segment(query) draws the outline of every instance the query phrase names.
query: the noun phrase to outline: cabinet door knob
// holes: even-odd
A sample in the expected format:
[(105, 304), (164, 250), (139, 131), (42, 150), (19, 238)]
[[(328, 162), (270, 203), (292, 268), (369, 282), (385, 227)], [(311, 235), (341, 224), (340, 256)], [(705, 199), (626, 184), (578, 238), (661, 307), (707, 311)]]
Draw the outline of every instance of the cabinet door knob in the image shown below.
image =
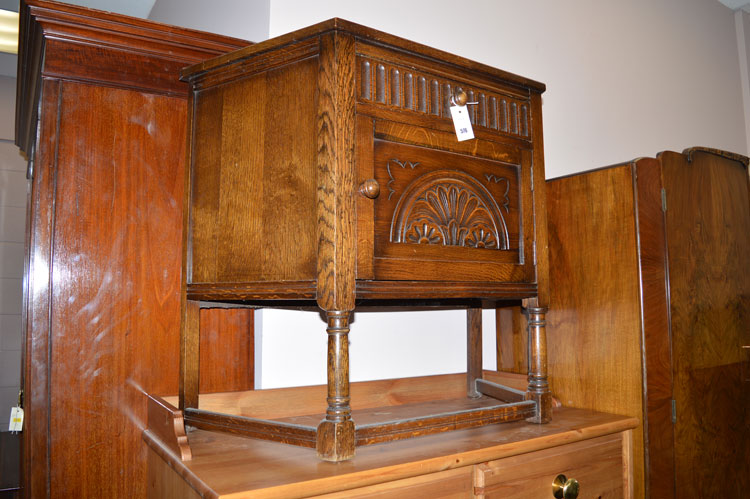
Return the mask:
[(468, 97), (465, 91), (461, 90), (459, 90), (452, 98), (452, 100), (455, 105), (462, 106), (466, 105), (468, 101)]
[(374, 179), (370, 179), (363, 181), (359, 188), (359, 192), (366, 197), (370, 199), (373, 199), (377, 198), (380, 192), (380, 187), (378, 182)]
[(568, 479), (565, 475), (561, 474), (554, 478), (554, 480), (552, 485), (553, 495), (556, 499), (576, 499), (579, 492), (579, 484), (577, 480), (572, 478)]

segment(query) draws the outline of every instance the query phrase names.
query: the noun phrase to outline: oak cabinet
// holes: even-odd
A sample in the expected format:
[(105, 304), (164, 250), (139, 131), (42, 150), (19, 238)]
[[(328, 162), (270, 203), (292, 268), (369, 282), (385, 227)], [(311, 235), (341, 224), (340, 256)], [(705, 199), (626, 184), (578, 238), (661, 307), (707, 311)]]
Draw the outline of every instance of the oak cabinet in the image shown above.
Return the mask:
[[(181, 407), (191, 425), (220, 428), (305, 446), (316, 445), (321, 458), (337, 461), (352, 458), (355, 445), (448, 429), (457, 425), (522, 418), (542, 424), (550, 419), (550, 398), (546, 378), (544, 327), (547, 297), (547, 254), (541, 108), (542, 84), (339, 19), (333, 19), (185, 69), (181, 75), (190, 85), (189, 169), (186, 175), (186, 193)], [(223, 418), (199, 408), (197, 339), (197, 310), (224, 302), (263, 305), (291, 302), (320, 307), (328, 323), (328, 407), (320, 424), (291, 427), (234, 414)], [(347, 336), (351, 312), (364, 300), (429, 301), (468, 308), (468, 396), (483, 402), (501, 392), (510, 405), (475, 407), (424, 418), (355, 427), (351, 417)], [(531, 320), (529, 383), (525, 392), (486, 390), (481, 378), (480, 325), (477, 319), (480, 300), (524, 302)], [(451, 103), (464, 101), (476, 139), (458, 142), (451, 119)]]

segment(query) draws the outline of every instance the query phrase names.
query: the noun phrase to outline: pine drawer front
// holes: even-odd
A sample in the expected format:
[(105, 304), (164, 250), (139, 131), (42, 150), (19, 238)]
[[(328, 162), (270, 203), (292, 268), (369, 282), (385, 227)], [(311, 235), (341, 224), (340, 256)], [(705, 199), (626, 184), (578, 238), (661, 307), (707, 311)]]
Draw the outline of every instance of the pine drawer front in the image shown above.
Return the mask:
[(626, 463), (623, 458), (623, 434), (615, 434), (531, 453), (484, 463), (475, 467), (475, 495), (480, 498), (529, 499), (553, 498), (552, 483), (557, 475), (562, 474), (579, 482), (580, 488), (579, 498), (600, 498), (605, 499), (626, 497)]
[(339, 498), (355, 498), (362, 499), (367, 498), (390, 499), (416, 498), (443, 499), (454, 499), (475, 497), (472, 494), (472, 467), (466, 467), (398, 480), (371, 486), (358, 488), (317, 497), (330, 499)]

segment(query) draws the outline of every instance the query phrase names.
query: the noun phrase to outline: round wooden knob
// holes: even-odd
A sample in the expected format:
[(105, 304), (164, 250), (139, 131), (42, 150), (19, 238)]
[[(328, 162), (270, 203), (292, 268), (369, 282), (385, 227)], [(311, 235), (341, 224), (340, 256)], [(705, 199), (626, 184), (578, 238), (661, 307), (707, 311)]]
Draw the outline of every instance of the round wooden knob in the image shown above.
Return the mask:
[(359, 192), (366, 197), (370, 199), (374, 199), (377, 198), (380, 192), (380, 187), (378, 182), (374, 179), (370, 179), (363, 181), (359, 188)]
[(552, 486), (553, 496), (557, 499), (575, 499), (578, 497), (579, 489), (579, 482), (574, 478), (568, 479), (565, 475), (561, 474), (554, 479)]
[(468, 97), (466, 93), (462, 90), (460, 90), (454, 95), (453, 100), (456, 105), (461, 106), (465, 106), (468, 101)]

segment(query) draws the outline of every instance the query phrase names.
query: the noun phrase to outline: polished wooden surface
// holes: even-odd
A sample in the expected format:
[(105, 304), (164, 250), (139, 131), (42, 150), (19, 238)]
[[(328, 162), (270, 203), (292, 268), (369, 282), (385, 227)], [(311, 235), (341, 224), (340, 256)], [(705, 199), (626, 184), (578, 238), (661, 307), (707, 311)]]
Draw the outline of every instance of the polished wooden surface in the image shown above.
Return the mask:
[[(206, 411), (239, 415), (262, 419), (289, 418), (315, 413), (323, 413), (326, 408), (326, 385), (310, 386), (248, 391), (200, 394), (199, 407)], [(439, 400), (456, 399), (466, 395), (466, 378), (464, 374), (440, 375), (439, 390), (435, 390), (435, 376), (383, 380), (364, 382), (355, 382), (350, 385), (353, 410), (359, 410), (398, 405), (405, 403), (418, 403)], [(483, 371), (483, 378), (490, 381), (519, 390), (525, 390), (527, 384), (526, 375), (509, 374), (492, 371)], [(177, 396), (163, 397), (169, 403), (176, 406), (178, 402)]]
[(634, 165), (634, 186), (637, 197), (636, 229), (638, 234), (638, 258), (639, 266), (642, 345), (644, 387), (645, 391), (643, 415), (645, 462), (646, 489), (650, 497), (667, 499), (674, 496), (674, 447), (675, 439), (672, 420), (672, 393), (673, 382), (668, 283), (667, 238), (662, 200), (661, 163), (653, 158), (641, 158)]
[(697, 151), (688, 156), (668, 151), (660, 155), (667, 201), (666, 221), (668, 246), (672, 344), (676, 413), (674, 458), (676, 498), (715, 497), (744, 497), (750, 487), (750, 384), (742, 379), (742, 363), (747, 361), (741, 346), (750, 344), (750, 276), (748, 264), (750, 252), (750, 189), (747, 162), (709, 152)]
[(22, 4), (17, 133), (17, 142), (33, 160), (25, 305), (26, 334), (24, 376), (26, 422), (23, 465), (24, 485), (28, 497), (79, 495), (95, 497), (144, 497), (146, 475), (145, 454), (139, 435), (145, 425), (147, 406), (143, 390), (168, 394), (177, 391), (177, 368), (182, 204), (186, 85), (176, 78), (179, 67), (239, 46), (240, 41), (53, 2), (35, 1)]
[[(548, 361), (551, 391), (565, 405), (612, 412), (643, 419), (640, 308), (636, 230), (634, 216), (633, 172), (630, 165), (623, 165), (594, 172), (548, 181), (548, 221), (550, 245), (550, 270), (551, 298), (549, 314)], [(634, 433), (634, 476), (636, 497), (644, 497), (644, 458), (643, 427), (639, 426)]]
[(478, 468), (478, 478), (475, 491), (477, 497), (487, 499), (502, 499), (543, 498), (552, 497), (550, 478), (562, 473), (568, 478), (577, 480), (581, 486), (580, 498), (627, 498), (623, 478), (623, 454), (621, 434), (613, 434), (582, 442), (579, 442), (530, 454), (525, 454), (481, 464)]
[[(512, 414), (540, 424), (550, 419), (551, 402), (546, 375), (545, 315), (548, 298), (545, 196), (540, 95), (544, 85), (452, 56), (437, 58), (435, 50), (336, 18), (188, 68), (181, 75), (191, 86), (191, 109), (188, 151), (191, 166), (185, 173), (186, 194), (183, 300), (246, 301), (256, 305), (284, 299), (313, 299), (326, 314), (328, 325), (328, 405), (317, 431), (318, 456), (339, 462), (354, 455), (354, 442), (368, 441), (353, 429), (349, 393), (348, 322), (357, 298), (393, 299), (476, 298), (522, 300), (533, 317), (528, 394), (537, 412), (514, 406), (493, 412), (486, 420), (497, 420)], [(195, 360), (196, 322), (185, 310), (183, 353), (183, 407), (190, 424), (221, 427), (221, 415), (200, 414), (195, 382), (199, 368)], [(450, 116), (451, 99), (462, 92), (478, 104), (468, 112), (477, 136), (473, 142), (457, 142)], [(269, 438), (309, 443), (307, 430), (248, 420), (249, 432), (269, 431)], [(484, 415), (470, 414), (394, 423), (394, 427), (445, 428), (458, 419), (484, 420)], [(236, 431), (242, 419), (228, 416), (226, 425)], [(380, 431), (401, 439), (402, 431)]]
[[(150, 448), (169, 464), (192, 487), (208, 496), (220, 496), (234, 494), (238, 497), (302, 497), (372, 486), (467, 467), (478, 464), (580, 442), (595, 442), (598, 437), (613, 435), (622, 443), (622, 434), (637, 423), (634, 419), (574, 409), (563, 408), (556, 411), (552, 422), (546, 425), (529, 425), (523, 422), (458, 431), (360, 448), (354, 458), (344, 463), (329, 463), (315, 460), (314, 450), (200, 430), (188, 433), (194, 459), (182, 463), (166, 450), (150, 431), (144, 432), (144, 439)], [(628, 457), (621, 455), (616, 477), (623, 483), (622, 467)], [(561, 473), (569, 470), (563, 461), (557, 468)]]
[[(193, 197), (191, 235), (192, 283), (210, 282), (215, 283), (251, 281), (292, 281), (314, 278), (316, 270), (315, 250), (317, 242), (314, 227), (316, 199), (314, 165), (315, 151), (314, 119), (316, 59), (308, 59), (296, 64), (272, 70), (243, 80), (236, 85), (213, 88), (202, 91), (196, 101), (196, 113), (201, 117), (194, 125), (197, 143), (194, 148)], [(291, 122), (294, 128), (282, 126)]]
[(750, 251), (750, 208), (746, 157), (706, 148), (692, 148), (681, 154), (666, 151), (658, 156), (548, 182), (552, 297), (550, 317), (550, 377), (553, 393), (565, 403), (637, 416), (644, 422), (634, 435), (635, 497), (740, 497), (747, 484), (750, 443), (747, 423), (750, 395), (742, 374), (749, 332), (747, 255)]
[(199, 389), (200, 393), (249, 390), (254, 389), (254, 317), (252, 309), (236, 309), (229, 313), (222, 309), (203, 308), (200, 312), (200, 331), (199, 350), (200, 362)]

